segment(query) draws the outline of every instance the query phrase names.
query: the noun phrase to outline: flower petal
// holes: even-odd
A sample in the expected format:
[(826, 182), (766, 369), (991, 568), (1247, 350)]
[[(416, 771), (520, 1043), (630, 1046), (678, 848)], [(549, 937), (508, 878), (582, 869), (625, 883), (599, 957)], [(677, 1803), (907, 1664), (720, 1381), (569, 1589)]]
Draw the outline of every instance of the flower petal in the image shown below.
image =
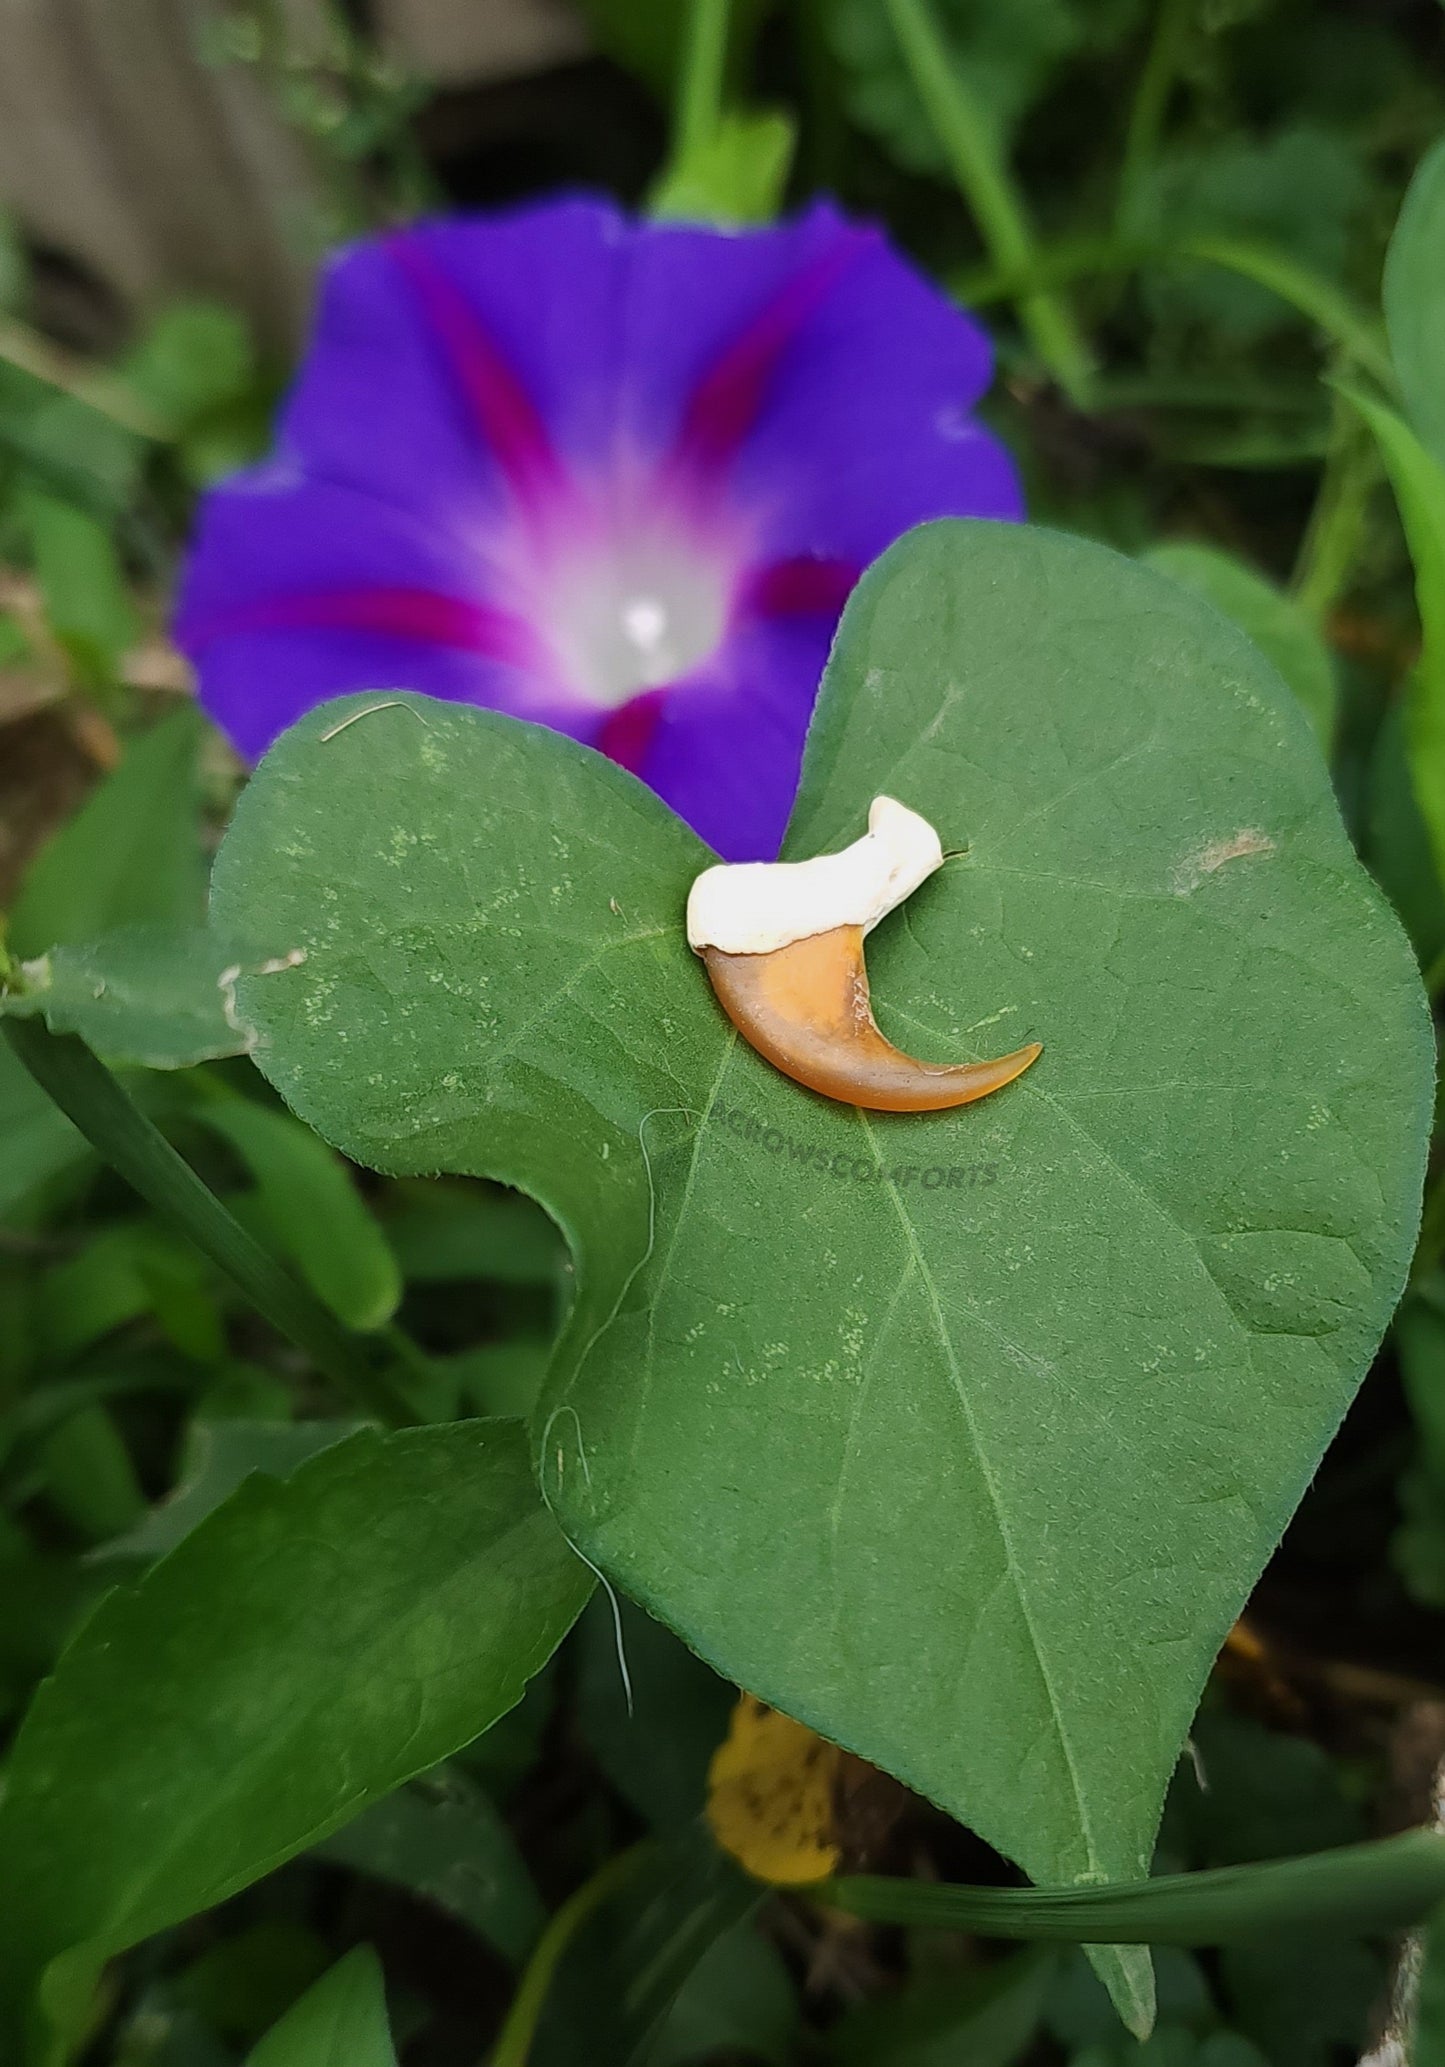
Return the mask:
[(519, 477), (534, 485), (552, 475), (559, 454), (600, 449), (615, 410), (616, 380), (606, 371), (620, 285), (616, 245), (625, 221), (609, 204), (569, 200), (521, 209), (494, 218), (439, 221), (343, 249), (327, 263), (312, 343), (280, 422), (280, 444), (298, 471), (357, 487), (475, 532), (500, 520)]
[[(244, 752), (254, 754), (313, 702), (341, 691), (402, 684), (553, 724), (637, 771), (729, 859), (773, 857), (792, 801), (809, 714), (836, 617), (860, 569), (911, 524), (939, 515), (1019, 516), (1020, 496), (1008, 456), (967, 414), (990, 375), (984, 335), (870, 229), (821, 202), (790, 223), (748, 234), (632, 222), (607, 202), (569, 198), (482, 218), (427, 222), (344, 251), (327, 270), (315, 340), (283, 416), (276, 458), (208, 497), (186, 581), (177, 636), (201, 664), (203, 698)], [(628, 695), (635, 619), (646, 608), (684, 656), (728, 629), (707, 659), (671, 684), (640, 666)]]
[(713, 661), (667, 692), (647, 750), (634, 770), (727, 861), (776, 859), (796, 789), (805, 735), (833, 630), (832, 614), (743, 617)]
[(766, 545), (776, 554), (825, 556), (866, 565), (906, 528), (942, 515), (1018, 518), (1024, 513), (1017, 477), (1004, 449), (967, 413), (988, 383), (991, 357), (983, 332), (882, 241), (874, 237), (837, 276), (780, 355), (749, 434), (741, 441), (728, 475), (730, 491), (740, 506), (758, 512)]
[(205, 503), (176, 624), (176, 640), (201, 668), (205, 703), (244, 755), (253, 756), (316, 701), (350, 690), (406, 684), (440, 696), (472, 700), (553, 723), (557, 712), (536, 661), (540, 650), (533, 628), (481, 593), (475, 569), (456, 540), (371, 495), (323, 482), (294, 482), (285, 470), (259, 469)]

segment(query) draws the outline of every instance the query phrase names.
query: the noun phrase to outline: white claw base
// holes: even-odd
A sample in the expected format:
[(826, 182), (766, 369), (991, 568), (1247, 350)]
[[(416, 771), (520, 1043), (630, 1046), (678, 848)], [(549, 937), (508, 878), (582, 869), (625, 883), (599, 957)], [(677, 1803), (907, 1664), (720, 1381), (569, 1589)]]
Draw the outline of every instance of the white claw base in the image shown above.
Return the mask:
[(858, 926), (867, 932), (942, 865), (943, 854), (937, 833), (924, 817), (888, 796), (878, 796), (870, 807), (867, 833), (841, 852), (799, 862), (720, 865), (707, 869), (694, 881), (687, 904), (687, 937), (695, 952), (710, 947), (727, 954), (766, 954), (841, 926)]

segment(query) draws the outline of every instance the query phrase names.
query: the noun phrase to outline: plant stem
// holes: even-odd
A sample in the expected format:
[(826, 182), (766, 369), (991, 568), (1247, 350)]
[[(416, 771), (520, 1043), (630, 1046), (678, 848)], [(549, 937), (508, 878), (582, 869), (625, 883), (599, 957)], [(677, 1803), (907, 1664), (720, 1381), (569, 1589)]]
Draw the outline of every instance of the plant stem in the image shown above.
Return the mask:
[(1445, 1898), (1445, 1833), (1431, 1829), (1303, 1857), (1173, 1876), (1109, 1887), (1003, 1890), (857, 1876), (826, 1882), (810, 1892), (817, 1901), (871, 1921), (915, 1927), (966, 1929), (986, 1936), (1090, 1943), (1216, 1945), (1275, 1928), (1337, 1929), (1360, 1933), (1405, 1927), (1418, 1921)]
[(5, 1019), (0, 1025), (14, 1052), (40, 1086), (101, 1154), (156, 1211), (170, 1220), (237, 1285), (258, 1311), (373, 1415), (390, 1426), (412, 1425), (419, 1416), (403, 1385), (379, 1366), (370, 1343), (344, 1328), (308, 1290), (296, 1281), (236, 1220), (139, 1108), (116, 1078), (78, 1036), (53, 1034), (37, 1020)]
[[(1035, 243), (1024, 205), (969, 84), (952, 61), (926, 0), (886, 0), (887, 10), (912, 80), (949, 162), (956, 183), (997, 268), (1027, 275), (1035, 262)], [(1051, 294), (1034, 288), (1019, 297), (1019, 316), (1049, 372), (1076, 405), (1085, 406), (1092, 375), (1091, 354), (1069, 308)]]
[(170, 435), (167, 426), (123, 380), (72, 355), (20, 321), (7, 317), (0, 319), (0, 360), (78, 401), (124, 429), (151, 442), (162, 442)]
[(1287, 302), (1335, 341), (1362, 369), (1393, 391), (1395, 382), (1393, 366), (1381, 326), (1358, 309), (1352, 301), (1331, 282), (1270, 246), (1231, 237), (1187, 236), (1170, 250), (1168, 256), (1215, 265), (1250, 279)]
[(1159, 0), (1150, 46), (1138, 82), (1128, 124), (1118, 180), (1115, 222), (1122, 231), (1134, 217), (1140, 184), (1158, 149), (1192, 18), (1194, 0)]
[(718, 129), (722, 109), (729, 26), (730, 0), (692, 0), (674, 114), (673, 165), (710, 143)]
[(552, 1916), (531, 1954), (487, 2067), (525, 2067), (545, 1999), (563, 1954), (586, 1919), (631, 1875), (645, 1857), (646, 1847), (640, 1844), (612, 1858), (564, 1902)]
[(1296, 600), (1317, 624), (1323, 624), (1346, 588), (1366, 526), (1371, 499), (1380, 478), (1378, 456), (1368, 430), (1344, 396), (1335, 395), (1329, 451), (1291, 581)]

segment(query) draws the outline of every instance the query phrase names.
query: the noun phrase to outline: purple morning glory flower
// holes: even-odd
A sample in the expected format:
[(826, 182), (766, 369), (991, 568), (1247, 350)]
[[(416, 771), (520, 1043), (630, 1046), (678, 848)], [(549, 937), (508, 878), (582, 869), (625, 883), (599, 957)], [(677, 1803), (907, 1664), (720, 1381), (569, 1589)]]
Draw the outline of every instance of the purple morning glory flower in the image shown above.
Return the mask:
[(343, 250), (327, 272), (315, 338), (283, 416), (275, 455), (206, 498), (183, 595), (176, 636), (199, 666), (203, 702), (248, 757), (307, 709), (338, 692), (400, 686), (494, 707), (565, 731), (634, 770), (728, 860), (775, 856), (795, 789), (808, 717), (840, 607), (862, 568), (909, 525), (945, 514), (1018, 517), (1021, 499), (1008, 457), (968, 413), (991, 374), (985, 336), (890, 248), (883, 235), (819, 203), (791, 224), (746, 234), (634, 222), (603, 202), (568, 198), (489, 217), (431, 222)]

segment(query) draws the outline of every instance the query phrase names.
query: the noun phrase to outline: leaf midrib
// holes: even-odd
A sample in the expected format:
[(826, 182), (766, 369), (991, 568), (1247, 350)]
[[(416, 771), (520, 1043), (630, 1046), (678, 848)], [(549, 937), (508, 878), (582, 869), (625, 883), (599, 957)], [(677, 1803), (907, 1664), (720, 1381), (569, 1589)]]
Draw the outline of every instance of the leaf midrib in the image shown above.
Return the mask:
[[(1073, 1743), (1066, 1727), (1054, 1677), (1024, 1581), (1000, 1489), (973, 1414), (935, 1280), (899, 1190), (884, 1162), (875, 1131), (866, 1112), (860, 1110), (857, 1115), (882, 1182), (904, 1234), (911, 1263), (926, 1291), (933, 1325), (943, 1352), (949, 1376), (989, 1498), (991, 1511), (1004, 1553), (1006, 1568), (1047, 1698), (1055, 1732), (1069, 1778), (1091, 1874), (1103, 1871)], [(1021, 1345), (1014, 1343), (976, 1310), (970, 1307), (971, 1317), (1029, 1363), (1037, 1361)]]

